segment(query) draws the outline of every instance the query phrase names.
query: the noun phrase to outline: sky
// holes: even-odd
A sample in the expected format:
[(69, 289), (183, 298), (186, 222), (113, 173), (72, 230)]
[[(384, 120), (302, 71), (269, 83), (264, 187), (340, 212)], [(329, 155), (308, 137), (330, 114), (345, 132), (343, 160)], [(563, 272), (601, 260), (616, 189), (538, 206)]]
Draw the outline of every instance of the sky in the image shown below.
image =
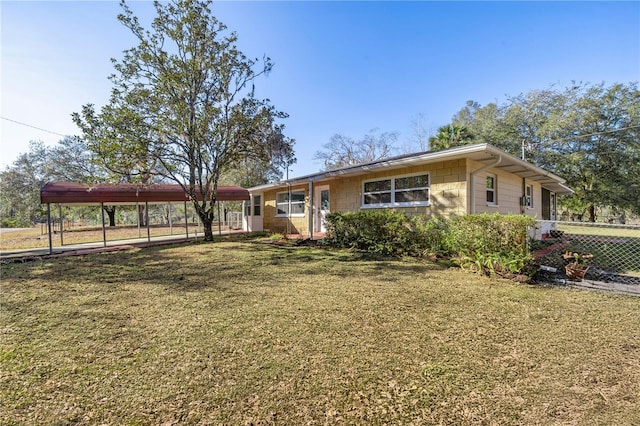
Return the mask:
[[(398, 133), (398, 150), (406, 149), (414, 137), (413, 122), (420, 117), (426, 130), (433, 134), (471, 99), (483, 105), (537, 89), (572, 86), (576, 82), (607, 85), (640, 81), (640, 1), (611, 2), (494, 2), (374, 1), (220, 1), (211, 6), (216, 17), (239, 35), (238, 47), (250, 58), (270, 57), (276, 65), (270, 74), (255, 81), (256, 96), (270, 99), (274, 107), (287, 113), (285, 134), (295, 140), (297, 163), (290, 167), (290, 177), (318, 172), (323, 165), (313, 156), (335, 133), (359, 139), (372, 130)], [(64, 135), (80, 134), (70, 116), (90, 102), (99, 108), (107, 102), (111, 87), (108, 77), (113, 71), (112, 58), (121, 59), (123, 51), (136, 45), (133, 37), (116, 18), (121, 9), (117, 1), (0, 1), (0, 169), (4, 168), (29, 149), (29, 142), (37, 139), (54, 146)], [(128, 4), (144, 25), (156, 14), (150, 1), (135, 1)]]

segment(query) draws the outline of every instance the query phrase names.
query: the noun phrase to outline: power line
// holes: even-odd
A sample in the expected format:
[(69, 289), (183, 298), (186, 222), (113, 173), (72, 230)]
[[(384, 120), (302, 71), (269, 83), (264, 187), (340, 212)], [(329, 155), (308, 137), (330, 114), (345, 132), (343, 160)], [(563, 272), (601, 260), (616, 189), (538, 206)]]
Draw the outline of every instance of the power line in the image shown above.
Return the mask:
[(64, 137), (68, 136), (63, 134), (52, 131), (35, 126), (25, 123), (11, 119), (6, 117), (0, 116), (1, 119), (15, 123), (24, 126), (29, 127), (34, 129), (52, 134), (63, 137)]
[(610, 133), (614, 133), (627, 130), (633, 129), (640, 128), (640, 125), (634, 125), (636, 126), (631, 126), (615, 129), (607, 130), (600, 132), (582, 135), (577, 135), (570, 137), (559, 139), (552, 140), (549, 142), (561, 142), (584, 138), (586, 137), (597, 136)]

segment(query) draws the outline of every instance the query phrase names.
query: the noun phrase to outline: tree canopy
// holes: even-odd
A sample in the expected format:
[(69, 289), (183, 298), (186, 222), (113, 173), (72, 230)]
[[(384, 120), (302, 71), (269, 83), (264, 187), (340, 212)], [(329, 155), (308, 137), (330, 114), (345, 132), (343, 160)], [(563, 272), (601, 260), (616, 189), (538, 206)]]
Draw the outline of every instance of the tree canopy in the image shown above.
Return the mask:
[(92, 183), (106, 180), (107, 171), (96, 164), (94, 155), (78, 137), (66, 136), (51, 148), (39, 141), (31, 141), (28, 152), (20, 154), (13, 163), (0, 173), (0, 217), (7, 219), (7, 225), (29, 226), (31, 223), (43, 220), (46, 216), (45, 210), (40, 203), (40, 188), (50, 181), (70, 181)]
[(294, 161), (293, 140), (283, 135), (284, 126), (278, 122), (288, 116), (274, 108), (268, 99), (258, 99), (255, 95), (255, 81), (272, 70), (274, 64), (267, 56), (261, 60), (248, 58), (236, 47), (237, 35), (226, 28), (211, 12), (211, 1), (175, 0), (167, 3), (154, 1), (157, 16), (146, 30), (125, 2), (121, 2), (123, 11), (117, 18), (138, 39), (138, 45), (126, 51), (122, 60), (113, 60), (115, 71), (111, 78), (113, 88), (109, 102), (99, 112), (90, 103), (73, 116), (89, 144), (101, 157), (112, 171), (141, 177), (156, 175), (181, 185), (191, 200), (204, 226), (206, 240), (214, 238), (211, 230), (218, 183), (222, 176), (251, 161), (262, 166)]
[[(508, 152), (562, 176), (576, 192), (563, 200), (565, 207), (580, 214), (587, 214), (589, 220), (595, 221), (598, 207), (608, 207), (617, 212), (629, 212), (640, 215), (640, 94), (637, 83), (605, 85), (601, 84), (593, 85), (579, 83), (567, 88), (551, 88), (508, 97), (506, 102), (500, 105), (493, 103), (483, 106), (471, 100), (453, 118), (450, 128), (465, 128), (469, 137), (451, 139), (448, 147), (473, 143), (490, 143)], [(435, 144), (434, 149), (446, 147)]]

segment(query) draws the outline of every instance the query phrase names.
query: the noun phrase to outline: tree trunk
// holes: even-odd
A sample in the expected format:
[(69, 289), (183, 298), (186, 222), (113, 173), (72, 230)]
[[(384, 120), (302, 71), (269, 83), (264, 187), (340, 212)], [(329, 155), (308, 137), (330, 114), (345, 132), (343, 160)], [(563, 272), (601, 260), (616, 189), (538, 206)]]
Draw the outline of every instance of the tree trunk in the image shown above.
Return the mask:
[(212, 227), (213, 219), (210, 215), (206, 214), (200, 216), (200, 220), (202, 221), (204, 233), (204, 240), (207, 241), (213, 241), (213, 236)]
[(115, 216), (116, 210), (116, 206), (104, 206), (104, 209), (107, 214), (109, 218), (109, 226), (111, 227), (115, 227), (116, 225)]
[(589, 220), (589, 222), (595, 222), (596, 220), (596, 211), (595, 206), (594, 204), (590, 204), (588, 208)]
[(213, 208), (211, 204), (208, 209), (206, 209), (196, 201), (194, 203), (195, 209), (203, 226), (204, 234), (204, 241), (213, 241), (213, 235), (212, 226), (214, 217), (213, 212)]
[(146, 222), (145, 207), (144, 205), (138, 205), (138, 219), (140, 226), (146, 226)]

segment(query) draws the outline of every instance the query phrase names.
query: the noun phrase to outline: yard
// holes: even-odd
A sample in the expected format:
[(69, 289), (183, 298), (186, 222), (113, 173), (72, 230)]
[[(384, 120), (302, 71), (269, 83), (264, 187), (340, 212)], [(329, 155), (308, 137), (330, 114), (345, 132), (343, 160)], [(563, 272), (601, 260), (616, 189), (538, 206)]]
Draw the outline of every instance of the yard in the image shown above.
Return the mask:
[[(0, 234), (0, 251), (9, 251), (34, 248), (48, 248), (49, 241), (46, 224), (40, 224), (33, 227)], [(97, 226), (87, 226), (63, 230), (62, 241), (65, 245), (103, 241), (102, 227)], [(105, 227), (107, 241), (141, 238), (147, 238), (147, 227), (127, 226)], [(175, 235), (185, 235), (186, 231), (184, 222), (171, 227), (164, 225), (151, 225), (148, 234), (152, 237)], [(189, 224), (189, 236), (203, 235), (202, 227), (197, 224)], [(52, 239), (53, 247), (61, 247), (61, 236), (55, 227)], [(218, 226), (214, 225), (214, 233), (218, 233)]]
[(477, 276), (421, 260), (370, 259), (352, 252), (304, 247), (280, 247), (257, 242), (229, 241), (214, 243), (158, 247), (84, 256), (2, 265), (0, 369), (0, 423), (9, 424), (327, 424), (640, 424), (640, 298), (564, 289), (531, 286)]

